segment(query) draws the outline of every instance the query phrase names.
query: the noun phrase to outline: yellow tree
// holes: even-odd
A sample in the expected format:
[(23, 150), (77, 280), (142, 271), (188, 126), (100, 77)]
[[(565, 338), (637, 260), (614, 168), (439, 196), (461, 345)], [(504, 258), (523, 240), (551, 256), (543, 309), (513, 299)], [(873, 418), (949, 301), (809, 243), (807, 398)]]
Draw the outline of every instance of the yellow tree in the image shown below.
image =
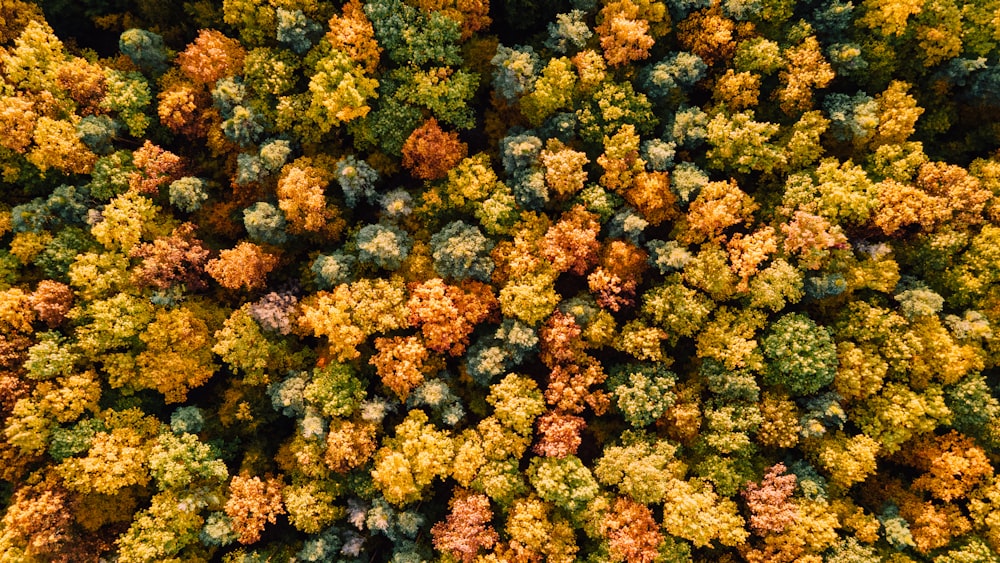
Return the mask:
[[(615, 0), (605, 4), (598, 16), (598, 24), (596, 28), (604, 54), (605, 59), (609, 66), (616, 67), (633, 61), (645, 59), (656, 40), (648, 34), (650, 23), (639, 15), (640, 7), (631, 0)], [(661, 18), (664, 11), (660, 10)]]
[(825, 87), (835, 78), (835, 73), (821, 52), (819, 42), (815, 36), (809, 36), (798, 45), (787, 50), (784, 55), (787, 62), (785, 70), (778, 73), (782, 86), (776, 93), (781, 109), (789, 114), (800, 113), (812, 109), (814, 90)]
[(150, 388), (163, 393), (167, 403), (183, 402), (189, 391), (202, 385), (214, 374), (216, 367), (212, 361), (211, 336), (207, 324), (184, 307), (158, 311), (154, 320), (139, 337), (147, 348), (136, 357), (136, 377), (129, 383), (137, 389)]

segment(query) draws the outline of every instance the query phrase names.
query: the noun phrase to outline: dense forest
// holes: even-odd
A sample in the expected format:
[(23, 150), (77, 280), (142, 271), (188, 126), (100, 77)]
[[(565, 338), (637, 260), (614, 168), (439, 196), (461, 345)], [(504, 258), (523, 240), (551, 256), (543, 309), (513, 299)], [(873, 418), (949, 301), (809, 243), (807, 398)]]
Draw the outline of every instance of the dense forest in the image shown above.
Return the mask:
[(190, 0), (0, 0), (0, 563), (262, 563), (267, 562), (626, 563), (1000, 563), (1000, 333), (1000, 178), (1000, 0)]

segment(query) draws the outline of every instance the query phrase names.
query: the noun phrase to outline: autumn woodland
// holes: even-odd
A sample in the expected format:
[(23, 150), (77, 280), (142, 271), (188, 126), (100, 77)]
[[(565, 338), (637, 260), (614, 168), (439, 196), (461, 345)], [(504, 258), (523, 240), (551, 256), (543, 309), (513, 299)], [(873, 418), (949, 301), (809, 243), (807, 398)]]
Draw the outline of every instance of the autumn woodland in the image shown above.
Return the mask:
[(1000, 133), (1000, 0), (0, 0), (0, 563), (620, 563), (1000, 563)]

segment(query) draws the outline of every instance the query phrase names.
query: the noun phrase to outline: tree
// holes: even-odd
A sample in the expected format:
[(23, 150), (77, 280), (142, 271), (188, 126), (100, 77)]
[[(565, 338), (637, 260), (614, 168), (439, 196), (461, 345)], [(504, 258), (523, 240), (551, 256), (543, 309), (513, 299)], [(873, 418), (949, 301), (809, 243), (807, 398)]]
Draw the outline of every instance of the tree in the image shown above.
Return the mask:
[(101, 416), (105, 429), (95, 434), (85, 456), (65, 458), (55, 469), (69, 490), (85, 493), (114, 494), (123, 489), (135, 485), (146, 485), (150, 479), (148, 464), (149, 440), (158, 433), (161, 424), (154, 419), (143, 415), (141, 411), (135, 408), (123, 411), (105, 411)]
[(329, 31), (325, 37), (334, 50), (345, 52), (353, 60), (362, 65), (366, 73), (370, 75), (375, 73), (382, 50), (374, 36), (374, 30), (371, 22), (365, 14), (362, 3), (358, 0), (352, 0), (344, 5), (342, 9), (342, 15), (333, 15), (329, 21)]
[(783, 248), (787, 255), (797, 255), (800, 266), (812, 270), (818, 270), (830, 259), (831, 249), (843, 248), (847, 243), (847, 239), (839, 225), (831, 225), (828, 220), (823, 217), (799, 210), (795, 212), (791, 220), (787, 223), (779, 226), (785, 237), (783, 244)]
[(668, 56), (651, 66), (644, 76), (643, 86), (645, 91), (651, 96), (657, 99), (674, 99), (689, 90), (704, 77), (707, 70), (707, 65), (699, 56), (688, 52), (681, 51)]
[(175, 434), (171, 432), (164, 432), (158, 436), (154, 444), (150, 447), (149, 462), (151, 475), (160, 491), (193, 489), (205, 492), (217, 487), (229, 477), (224, 461), (218, 458), (219, 453), (217, 449), (199, 440), (197, 436), (189, 433)]
[(101, 109), (112, 112), (125, 126), (132, 137), (141, 138), (149, 126), (150, 120), (146, 112), (153, 99), (148, 82), (144, 76), (137, 72), (124, 72), (116, 70), (105, 69), (105, 82), (107, 89), (101, 102)]
[(441, 129), (436, 119), (432, 117), (410, 134), (402, 148), (403, 158), (402, 165), (409, 170), (414, 177), (425, 180), (441, 179), (447, 176), (449, 171), (461, 162), (467, 155), (468, 146), (459, 140), (457, 132), (446, 132)]
[(149, 72), (159, 74), (165, 71), (167, 67), (167, 55), (162, 36), (146, 30), (133, 28), (122, 33), (119, 39), (119, 50), (128, 57), (140, 68)]
[(906, 82), (898, 81), (892, 81), (886, 89), (875, 98), (879, 113), (879, 123), (876, 134), (872, 141), (875, 147), (886, 144), (904, 144), (914, 132), (915, 125), (919, 117), (924, 113), (924, 109), (918, 106), (916, 100), (907, 92), (910, 87)]
[(143, 286), (149, 286), (159, 289), (166, 289), (176, 284), (183, 284), (186, 289), (199, 290), (207, 286), (203, 278), (204, 269), (210, 253), (194, 235), (195, 226), (189, 222), (174, 229), (168, 237), (159, 237), (151, 243), (141, 243), (132, 248), (130, 257), (142, 260), (132, 274), (133, 282)]
[(565, 414), (554, 410), (538, 418), (537, 423), (538, 433), (542, 436), (535, 445), (533, 451), (540, 456), (561, 458), (570, 455), (575, 455), (582, 440), (580, 433), (585, 428), (586, 424), (583, 418), (577, 416)]
[(357, 160), (353, 155), (349, 155), (337, 162), (335, 174), (336, 179), (344, 193), (344, 198), (349, 206), (354, 207), (364, 199), (370, 202), (376, 198), (375, 184), (379, 179), (378, 172), (363, 160)]
[(376, 367), (376, 371), (383, 383), (397, 395), (401, 401), (405, 402), (411, 391), (422, 383), (431, 370), (440, 364), (433, 362), (428, 350), (417, 336), (407, 337), (375, 338), (375, 346), (378, 353), (372, 356), (370, 363)]
[(555, 193), (557, 198), (564, 198), (574, 195), (584, 188), (588, 175), (584, 167), (590, 162), (585, 153), (573, 150), (556, 139), (549, 139), (544, 150), (539, 153), (539, 162), (545, 169), (545, 182)]
[(686, 49), (703, 60), (706, 65), (711, 66), (719, 62), (725, 61), (732, 57), (736, 50), (736, 43), (733, 37), (735, 26), (733, 21), (723, 16), (719, 7), (706, 8), (693, 13), (682, 21), (678, 23), (677, 30), (680, 42)]
[(514, 102), (522, 95), (529, 93), (533, 88), (537, 75), (539, 60), (537, 55), (532, 47), (507, 47), (498, 43), (496, 53), (490, 62), (495, 68), (493, 72), (493, 84), (499, 94), (509, 102)]
[(180, 179), (183, 168), (183, 164), (180, 157), (153, 144), (147, 140), (132, 156), (132, 163), (136, 169), (129, 177), (129, 185), (131, 190), (144, 195), (156, 195), (162, 186)]
[(148, 301), (126, 293), (117, 293), (113, 297), (91, 301), (86, 306), (72, 309), (68, 315), (75, 322), (77, 342), (86, 353), (97, 354), (118, 348), (127, 347), (136, 342), (135, 337), (152, 321), (155, 309)]
[(753, 214), (759, 207), (752, 197), (739, 188), (735, 180), (708, 183), (698, 194), (688, 207), (686, 218), (686, 228), (682, 242), (696, 243), (708, 240), (721, 241), (724, 230), (742, 224), (746, 226), (753, 223)]
[(928, 492), (932, 497), (945, 502), (950, 502), (967, 497), (976, 489), (990, 481), (993, 474), (993, 469), (988, 460), (985, 451), (970, 438), (952, 430), (947, 434), (940, 436), (927, 435), (917, 438), (908, 449), (896, 455), (901, 461), (924, 472), (911, 483), (914, 490)]
[(563, 214), (559, 221), (550, 227), (539, 244), (541, 255), (547, 259), (558, 272), (570, 271), (578, 275), (583, 275), (597, 263), (600, 246), (598, 239), (600, 224), (595, 216), (586, 211), (581, 205), (577, 205)]
[(313, 44), (313, 40), (322, 30), (322, 26), (316, 22), (308, 18), (301, 9), (289, 10), (280, 7), (276, 10), (277, 22), (277, 38), (279, 42), (287, 46), (294, 52), (301, 55), (306, 53)]
[(892, 179), (887, 179), (877, 184), (878, 200), (873, 215), (873, 222), (887, 235), (894, 235), (902, 229), (913, 226), (921, 229), (932, 226), (939, 221), (940, 215), (946, 213), (943, 201), (910, 184), (904, 184)]
[(835, 435), (829, 436), (821, 441), (818, 446), (818, 455), (819, 465), (829, 473), (831, 482), (845, 489), (865, 480), (877, 470), (877, 460), (882, 446), (876, 440), (864, 434), (849, 436), (837, 431)]
[(326, 440), (326, 450), (324, 456), (324, 462), (329, 469), (337, 473), (346, 473), (352, 470), (365, 466), (375, 453), (378, 446), (376, 437), (378, 430), (376, 426), (370, 422), (354, 422), (347, 420), (334, 420), (331, 424)]
[(807, 111), (812, 109), (812, 96), (815, 89), (826, 87), (835, 77), (833, 70), (823, 56), (820, 50), (818, 41), (815, 36), (808, 36), (800, 44), (787, 50), (785, 54), (786, 64), (786, 69), (779, 73), (779, 77), (784, 86), (776, 92), (782, 110), (789, 114)]
[(556, 506), (565, 510), (570, 514), (581, 514), (588, 502), (595, 498), (600, 489), (589, 468), (585, 466), (579, 458), (573, 455), (562, 457), (540, 457), (532, 458), (528, 471), (528, 478), (540, 498), (553, 503)]
[(282, 501), (282, 490), (284, 485), (278, 478), (269, 478), (262, 480), (256, 476), (238, 475), (233, 477), (229, 484), (229, 497), (225, 504), (225, 512), (231, 521), (233, 530), (238, 536), (238, 541), (243, 544), (251, 544), (257, 542), (267, 523), (275, 524), (277, 516), (285, 513)]
[[(257, 320), (260, 308), (255, 309), (254, 304), (246, 304), (233, 312), (213, 335), (215, 342), (211, 349), (213, 353), (218, 355), (233, 371), (243, 373), (246, 384), (255, 385), (269, 382), (277, 373), (295, 366), (299, 359), (287, 342), (266, 334), (262, 330), (264, 324)], [(281, 324), (291, 330), (291, 318)]]
[(27, 155), (27, 160), (43, 171), (53, 168), (67, 174), (86, 174), (92, 170), (97, 157), (82, 141), (77, 134), (77, 128), (72, 121), (55, 120), (45, 116), (40, 116), (35, 125), (32, 137), (34, 145)]
[(885, 384), (880, 393), (861, 402), (849, 411), (849, 418), (856, 423), (865, 434), (880, 443), (883, 451), (890, 455), (898, 451), (904, 443), (915, 436), (929, 432), (943, 422), (950, 420), (951, 414), (945, 402), (940, 386), (932, 385), (918, 393), (905, 384), (890, 382)]
[[(303, 61), (287, 50), (270, 47), (259, 46), (249, 50), (244, 58), (243, 71), (243, 83), (248, 91), (260, 96), (283, 96), (288, 94), (294, 89)], [(227, 5), (234, 0), (227, 0)], [(241, 34), (245, 34), (245, 27)]]
[(755, 171), (769, 172), (783, 167), (785, 163), (785, 156), (779, 148), (768, 142), (779, 130), (779, 126), (771, 123), (753, 121), (754, 113), (750, 110), (734, 114), (730, 117), (720, 112), (707, 123), (707, 141), (712, 147), (707, 154), (709, 167), (724, 170), (733, 170), (744, 173)]
[(356, 300), (351, 296), (350, 285), (342, 284), (334, 288), (332, 292), (322, 291), (304, 300), (302, 304), (302, 313), (297, 322), (302, 329), (318, 337), (327, 336), (334, 347), (330, 350), (338, 360), (354, 359), (359, 355), (355, 347), (364, 341), (365, 335), (351, 320), (351, 313), (356, 306)]
[[(651, 22), (639, 15), (640, 7), (630, 0), (622, 0), (605, 3), (598, 16), (598, 24), (595, 30), (598, 34), (605, 58), (610, 66), (615, 67), (629, 62), (646, 58), (655, 41), (648, 33)], [(665, 13), (664, 6), (658, 3), (660, 20)]]
[(531, 91), (520, 98), (520, 108), (523, 115), (535, 126), (541, 125), (546, 119), (551, 117), (559, 110), (568, 110), (572, 109), (577, 78), (571, 60), (565, 57), (550, 60), (533, 83)]
[(729, 68), (725, 74), (716, 81), (713, 91), (713, 100), (734, 111), (749, 109), (757, 105), (760, 93), (761, 81), (760, 76), (749, 72), (735, 72)]
[(340, 284), (331, 291), (321, 291), (304, 299), (301, 306), (301, 313), (298, 319), (299, 328), (309, 334), (319, 337), (328, 337), (330, 356), (341, 362), (356, 358), (361, 354), (356, 348), (370, 335), (409, 327), (406, 304), (406, 289), (401, 279), (397, 277), (390, 280), (380, 279), (363, 279), (350, 284)]
[[(243, 211), (243, 223), (249, 237), (255, 241), (267, 244), (281, 244), (287, 241), (288, 236), (286, 231), (287, 227), (284, 212), (279, 208), (267, 202), (257, 202)], [(285, 201), (287, 206), (292, 206)]]
[(155, 494), (148, 509), (141, 511), (128, 529), (117, 541), (120, 559), (123, 563), (146, 563), (173, 558), (186, 558), (205, 557), (199, 538), (205, 519), (200, 513), (206, 506), (202, 503), (198, 503), (198, 496), (189, 494), (185, 495), (170, 491)]
[(25, 25), (15, 40), (13, 48), (0, 55), (0, 60), (3, 64), (6, 81), (14, 87), (34, 92), (38, 92), (48, 89), (55, 90), (55, 76), (58, 64), (65, 59), (63, 45), (43, 18), (36, 20), (27, 20)]
[(785, 385), (792, 395), (810, 395), (833, 382), (836, 373), (837, 361), (836, 349), (829, 330), (818, 325), (807, 316), (796, 313), (790, 313), (781, 317), (770, 329), (768, 334), (762, 341), (762, 350), (770, 365), (763, 381), (772, 385)]
[(514, 374), (508, 374), (499, 382), (491, 386), (487, 402), (494, 407), (494, 415), (501, 424), (522, 435), (527, 436), (532, 433), (534, 420), (545, 411), (543, 397), (535, 382), (527, 377)]
[[(727, 498), (720, 498), (708, 483), (698, 479), (684, 480), (676, 478), (669, 480), (665, 493), (664, 516), (663, 527), (669, 533), (689, 541), (696, 547), (709, 545), (714, 540), (723, 545), (734, 546), (744, 543), (748, 535), (744, 527), (745, 523), (734, 502)], [(691, 507), (691, 511), (686, 512), (680, 511), (683, 506)]]
[(505, 530), (510, 539), (507, 544), (497, 550), (510, 552), (510, 557), (519, 557), (527, 560), (540, 559), (561, 563), (568, 563), (574, 560), (579, 550), (572, 525), (554, 510), (552, 504), (533, 495), (517, 499), (512, 506)]
[(8, 133), (0, 142), (0, 146), (23, 154), (32, 143), (34, 130), (37, 123), (38, 115), (34, 110), (34, 103), (25, 97), (3, 96), (3, 108), (0, 112), (0, 122)]
[(242, 288), (252, 290), (263, 286), (268, 273), (277, 266), (278, 260), (277, 256), (264, 252), (260, 246), (247, 242), (241, 242), (235, 248), (221, 251), (219, 257), (208, 261), (205, 266), (205, 271), (222, 286), (227, 289), (236, 290)]
[(45, 21), (41, 8), (28, 2), (15, 1), (5, 4), (0, 11), (0, 20), (4, 21), (2, 29), (0, 27), (0, 43), (4, 44), (8, 44), (17, 37), (30, 23)]
[(424, 10), (398, 0), (377, 0), (365, 3), (364, 11), (372, 23), (377, 41), (387, 53), (390, 60), (400, 65), (411, 64), (418, 67), (429, 65), (440, 66), (449, 66), (459, 64), (461, 60), (459, 44), (461, 37), (461, 26), (456, 20), (437, 10)]
[(658, 366), (635, 364), (631, 365), (618, 366), (609, 374), (608, 387), (613, 393), (613, 403), (633, 427), (640, 428), (649, 425), (661, 417), (674, 405), (676, 398), (673, 388), (676, 382), (676, 376), (673, 372)]
[(170, 203), (182, 211), (189, 212), (197, 211), (205, 200), (208, 199), (208, 194), (205, 189), (205, 182), (203, 179), (191, 177), (184, 177), (170, 183), (169, 188), (169, 195)]
[(916, 186), (933, 196), (945, 198), (953, 220), (962, 225), (973, 225), (982, 223), (982, 211), (985, 203), (989, 197), (989, 193), (980, 183), (977, 178), (960, 167), (939, 162), (927, 162), (918, 169), (916, 181)]
[(449, 554), (465, 563), (471, 563), (482, 549), (491, 549), (499, 540), (499, 534), (489, 525), (493, 517), (488, 498), (484, 495), (465, 492), (456, 489), (449, 502), (450, 511), (445, 521), (436, 523), (431, 529), (435, 548)]
[(644, 163), (639, 158), (640, 139), (635, 127), (630, 124), (624, 124), (613, 136), (604, 136), (604, 153), (597, 160), (598, 164), (605, 170), (600, 182), (605, 188), (619, 192), (623, 192), (626, 188), (632, 184), (634, 176), (643, 169)]
[(457, 286), (446, 285), (440, 278), (434, 278), (412, 287), (411, 295), (406, 305), (411, 325), (420, 328), (428, 348), (440, 353), (446, 352), (453, 356), (461, 355), (468, 344), (470, 335), (477, 325), (490, 317), (497, 307), (497, 301), (490, 287), (485, 284), (469, 280)]
[(785, 474), (787, 468), (780, 463), (771, 467), (765, 472), (764, 477), (760, 484), (748, 483), (742, 494), (751, 513), (749, 523), (754, 532), (762, 536), (771, 533), (779, 533), (798, 518), (798, 513), (795, 505), (789, 501), (795, 489), (796, 479), (795, 474)]
[(200, 386), (214, 374), (216, 366), (212, 362), (211, 350), (208, 345), (211, 339), (207, 324), (185, 308), (158, 311), (155, 318), (139, 336), (146, 349), (135, 358), (135, 366), (139, 371), (129, 383), (135, 389), (151, 388), (163, 393), (167, 403), (184, 402), (189, 390)]
[(600, 483), (606, 486), (613, 487), (621, 494), (642, 504), (660, 503), (666, 496), (668, 484), (671, 479), (682, 478), (686, 469), (684, 465), (677, 457), (678, 450), (676, 445), (666, 440), (652, 440), (649, 435), (628, 431), (622, 435), (622, 444), (607, 446), (595, 466), (594, 474)]
[(651, 563), (660, 556), (659, 550), (664, 538), (650, 508), (629, 499), (617, 498), (607, 518), (602, 520), (600, 524), (601, 532), (607, 537), (610, 554), (614, 561), (624, 561), (646, 563)]
[(100, 222), (93, 226), (91, 231), (95, 239), (109, 249), (120, 249), (126, 252), (131, 251), (150, 230), (153, 219), (160, 210), (151, 200), (134, 192), (128, 192), (113, 199), (103, 210)]
[(236, 40), (227, 37), (219, 31), (204, 28), (190, 45), (177, 55), (177, 63), (181, 71), (190, 79), (198, 84), (214, 85), (219, 79), (234, 76), (241, 73), (246, 52), (242, 45)]
[(652, 111), (651, 105), (645, 94), (635, 92), (630, 82), (619, 83), (599, 80), (591, 98), (582, 103), (576, 112), (579, 135), (586, 143), (602, 144), (605, 137), (618, 133), (623, 126), (632, 125), (639, 134), (649, 134), (659, 122)]
[(669, 333), (671, 341), (675, 341), (679, 338), (693, 336), (702, 327), (714, 307), (714, 303), (702, 293), (684, 286), (676, 276), (671, 276), (664, 285), (656, 286), (644, 294), (642, 312), (655, 324)]
[(411, 410), (404, 421), (396, 426), (395, 437), (386, 440), (376, 454), (372, 477), (376, 486), (390, 503), (400, 507), (419, 500), (428, 486), (438, 477), (447, 476), (454, 454), (454, 441), (448, 432), (438, 430), (428, 423), (428, 416), (421, 410)]
[(389, 270), (398, 270), (403, 264), (410, 252), (412, 244), (412, 239), (408, 233), (393, 225), (374, 224), (364, 226), (357, 232), (356, 239), (358, 250), (358, 262), (372, 264), (377, 267)]
[(453, 221), (432, 236), (430, 242), (435, 271), (442, 276), (456, 280), (473, 279), (484, 282), (488, 281), (495, 267), (489, 255), (495, 243), (483, 236), (479, 229), (460, 221)]
[(74, 548), (74, 543), (78, 540), (73, 532), (73, 519), (68, 507), (71, 501), (69, 492), (50, 479), (46, 482), (19, 487), (14, 494), (1, 522), (3, 532), (0, 536), (0, 545), (5, 546), (5, 553), (15, 557), (47, 559), (54, 561), (69, 561), (71, 557), (87, 557), (79, 544)]
[(31, 306), (38, 319), (42, 321), (50, 328), (54, 328), (62, 324), (73, 305), (74, 296), (70, 288), (65, 284), (51, 280), (41, 280), (31, 296)]
[(284, 167), (278, 182), (276, 193), (278, 197), (278, 206), (281, 210), (292, 234), (299, 234), (321, 231), (332, 214), (328, 211), (324, 192), (329, 182), (328, 176), (315, 166), (308, 165), (300, 166), (294, 163)]
[[(376, 91), (379, 85), (377, 80), (367, 77), (363, 68), (342, 51), (331, 49), (327, 55), (316, 62), (315, 69), (309, 80), (307, 100), (304, 116), (309, 124), (317, 128), (317, 133), (309, 134), (306, 129), (298, 130), (309, 138), (325, 134), (344, 123), (366, 116), (371, 109), (367, 104), (368, 99), (378, 97)], [(279, 126), (281, 122), (283, 110), (291, 111), (296, 105), (292, 98), (284, 98), (279, 106)], [(291, 115), (287, 115), (287, 119), (296, 119)]]
[(426, 70), (415, 70), (411, 68), (398, 69), (390, 75), (401, 83), (399, 90), (395, 93), (396, 97), (408, 103), (424, 107), (444, 123), (463, 129), (472, 128), (475, 124), (475, 116), (469, 103), (474, 96), (479, 83), (479, 75), (463, 70), (455, 70), (449, 67), (437, 67)]

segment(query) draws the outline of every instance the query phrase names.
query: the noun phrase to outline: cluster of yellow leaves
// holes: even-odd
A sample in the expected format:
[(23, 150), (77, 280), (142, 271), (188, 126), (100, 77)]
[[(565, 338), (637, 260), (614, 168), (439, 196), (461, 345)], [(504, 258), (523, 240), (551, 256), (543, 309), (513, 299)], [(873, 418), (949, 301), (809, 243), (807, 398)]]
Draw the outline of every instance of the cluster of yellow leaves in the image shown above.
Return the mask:
[(535, 82), (533, 90), (521, 98), (520, 103), (521, 112), (528, 121), (534, 125), (541, 125), (545, 119), (561, 109), (572, 109), (577, 79), (572, 61), (564, 56), (550, 60)]
[(512, 561), (532, 561), (545, 560), (554, 563), (572, 563), (578, 550), (573, 527), (566, 519), (555, 513), (553, 505), (534, 496), (516, 499), (509, 513), (505, 530), (510, 539), (505, 546), (500, 546), (497, 550), (498, 555)]
[(455, 452), (455, 442), (448, 432), (439, 430), (429, 423), (427, 415), (421, 410), (411, 410), (403, 421), (395, 427), (395, 437), (386, 440), (375, 456), (375, 466), (371, 473), (375, 485), (381, 490), (387, 501), (399, 507), (419, 500), (436, 477), (444, 477), (449, 473)]
[(368, 74), (374, 73), (378, 65), (380, 55), (382, 50), (375, 39), (372, 24), (365, 14), (360, 0), (351, 0), (342, 7), (342, 15), (333, 15), (329, 22), (330, 31), (326, 34), (326, 38), (334, 49), (346, 53), (352, 60), (361, 65)]
[[(615, 67), (634, 61), (646, 58), (655, 41), (649, 34), (649, 22), (639, 16), (640, 7), (631, 0), (615, 0), (605, 4), (598, 17), (599, 22), (596, 28), (604, 54), (604, 58), (610, 66)], [(662, 4), (656, 3), (662, 8)]]
[(812, 98), (814, 90), (826, 87), (835, 78), (835, 73), (822, 54), (818, 40), (815, 36), (810, 36), (799, 45), (788, 50), (785, 54), (787, 68), (779, 73), (779, 77), (784, 86), (776, 92), (782, 110), (790, 114), (812, 110)]
[(161, 423), (151, 417), (145, 416), (137, 408), (123, 411), (107, 411), (104, 415), (104, 423), (107, 429), (95, 435), (85, 456), (67, 458), (55, 468), (68, 489), (83, 493), (114, 494), (123, 489), (134, 485), (145, 486), (150, 480), (148, 463), (151, 438), (160, 432)]
[(313, 166), (301, 166), (293, 164), (284, 167), (277, 187), (278, 205), (288, 222), (288, 232), (295, 234), (320, 231), (325, 225), (329, 214), (324, 192), (329, 182), (328, 174)]
[(604, 152), (597, 160), (598, 164), (605, 170), (600, 180), (601, 185), (614, 191), (623, 192), (630, 186), (636, 174), (642, 171), (645, 163), (639, 156), (640, 138), (633, 124), (625, 124), (612, 137), (604, 136)]
[(349, 284), (341, 284), (329, 291), (322, 291), (302, 301), (299, 327), (308, 334), (328, 338), (331, 355), (340, 362), (356, 358), (360, 355), (357, 348), (368, 336), (408, 327), (405, 286), (400, 278), (389, 279), (365, 279)]
[(752, 197), (740, 189), (735, 180), (711, 182), (701, 190), (696, 199), (690, 204), (686, 218), (687, 229), (684, 234), (683, 242), (690, 243), (702, 242), (706, 240), (720, 240), (725, 229), (742, 224), (749, 227), (753, 220), (753, 214), (759, 207)]
[(130, 383), (137, 389), (152, 388), (164, 394), (166, 403), (182, 402), (186, 399), (188, 391), (205, 383), (214, 373), (216, 368), (212, 360), (211, 334), (205, 322), (185, 307), (169, 310), (158, 310), (155, 318), (140, 336), (147, 348), (136, 357), (137, 375)]
[(559, 198), (567, 198), (582, 190), (587, 178), (587, 173), (584, 168), (589, 161), (585, 153), (571, 149), (556, 139), (549, 139), (539, 158), (545, 169), (545, 180), (548, 187), (552, 189)]
[(336, 420), (330, 423), (330, 428), (326, 441), (326, 450), (324, 456), (325, 464), (334, 472), (343, 473), (364, 465), (376, 451), (377, 445), (376, 436), (378, 428), (373, 423), (342, 420)]

